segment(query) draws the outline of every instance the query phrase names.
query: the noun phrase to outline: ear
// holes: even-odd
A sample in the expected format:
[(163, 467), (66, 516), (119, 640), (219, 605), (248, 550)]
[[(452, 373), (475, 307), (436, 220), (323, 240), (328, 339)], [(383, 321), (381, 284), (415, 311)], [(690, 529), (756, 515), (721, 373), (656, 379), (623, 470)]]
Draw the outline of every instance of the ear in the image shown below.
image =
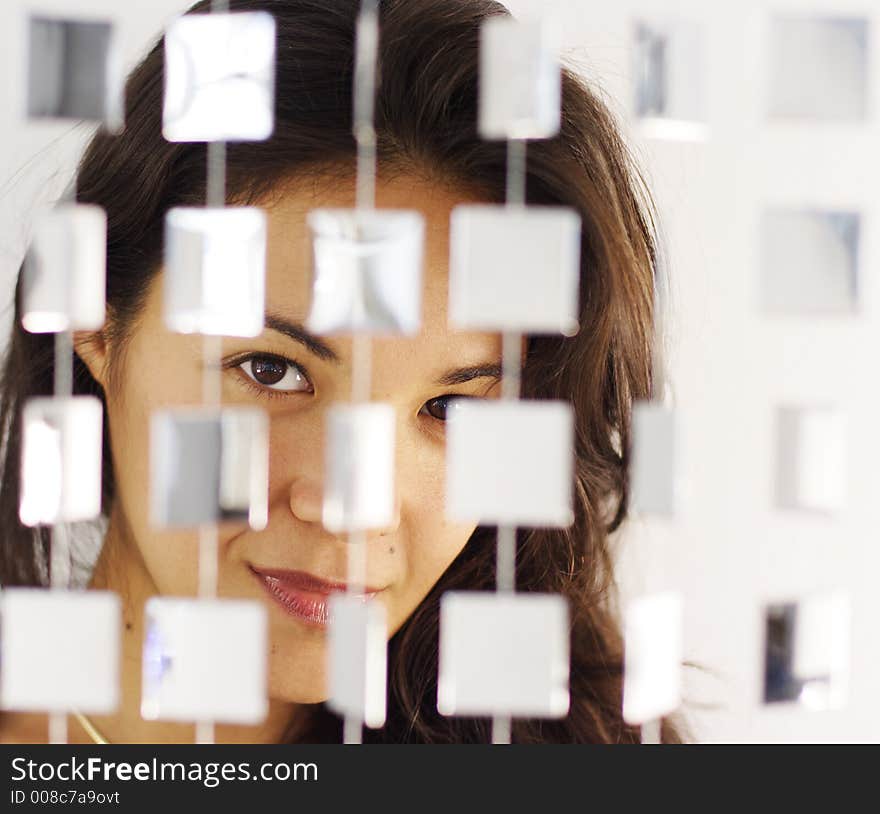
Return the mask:
[(108, 355), (108, 345), (103, 331), (74, 331), (74, 350), (88, 368), (91, 374), (101, 387), (105, 389), (105, 383)]

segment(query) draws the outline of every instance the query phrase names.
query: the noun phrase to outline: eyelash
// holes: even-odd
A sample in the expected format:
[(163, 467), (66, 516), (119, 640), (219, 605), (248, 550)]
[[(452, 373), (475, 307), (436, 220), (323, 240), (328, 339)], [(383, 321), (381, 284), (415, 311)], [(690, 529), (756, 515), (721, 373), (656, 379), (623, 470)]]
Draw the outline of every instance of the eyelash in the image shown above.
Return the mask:
[[(259, 353), (251, 353), (245, 356), (237, 358), (226, 363), (225, 367), (229, 369), (239, 369), (243, 376), (243, 384), (258, 397), (271, 399), (288, 397), (296, 394), (313, 392), (314, 387), (305, 368), (294, 360), (287, 357), (275, 354)], [(308, 382), (310, 389), (297, 391), (274, 390), (270, 387), (260, 384), (241, 368), (246, 363), (257, 359), (269, 360), (281, 363), (296, 370)], [(477, 398), (466, 394), (445, 394), (428, 400), (425, 404), (456, 398)], [(441, 423), (445, 423), (445, 419), (441, 419), (429, 414), (428, 417)]]

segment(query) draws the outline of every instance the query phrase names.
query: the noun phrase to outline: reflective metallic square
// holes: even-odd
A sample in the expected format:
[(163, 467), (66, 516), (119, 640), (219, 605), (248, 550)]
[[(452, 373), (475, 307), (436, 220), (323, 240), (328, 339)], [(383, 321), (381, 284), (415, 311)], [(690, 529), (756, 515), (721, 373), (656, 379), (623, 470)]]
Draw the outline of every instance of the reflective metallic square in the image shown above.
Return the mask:
[(335, 403), (329, 407), (327, 415), (327, 434), (325, 470), (326, 474), (323, 502), (323, 525), (329, 530), (337, 532), (385, 527), (392, 522), (395, 511), (395, 411), (391, 405), (375, 402), (358, 404)]
[(24, 263), (22, 286), (22, 324), (26, 331), (37, 333), (50, 333), (68, 330), (90, 330), (102, 327), (105, 320), (105, 295), (107, 227), (106, 214), (100, 206), (81, 204), (62, 204), (47, 212), (37, 221), (32, 241)]
[(113, 713), (119, 705), (121, 608), (118, 594), (106, 591), (73, 591), (41, 588), (5, 587), (0, 597), (0, 708), (36, 711), (57, 711), (77, 709), (87, 713)]
[(477, 399), (451, 399), (447, 408), (446, 517), (451, 520), (491, 525), (498, 524), (537, 527), (569, 527), (573, 521), (572, 495), (574, 474), (574, 419), (571, 405), (564, 401)]
[(799, 602), (778, 602), (768, 605), (765, 610), (764, 703), (796, 701), (808, 708), (817, 710), (838, 708), (843, 705), (848, 689), (850, 649), (850, 607), (848, 598), (839, 592), (808, 597)]
[(679, 594), (668, 592), (637, 598), (629, 603), (625, 617), (625, 668), (623, 716), (626, 723), (637, 724), (655, 720), (674, 711), (681, 702), (681, 679), (683, 652), (683, 600)]
[(26, 401), (23, 411), (23, 435), (21, 459), (21, 490), (18, 517), (24, 525), (33, 526), (93, 519), (101, 514), (102, 492), (103, 408), (100, 398), (81, 395), (69, 397), (32, 397)]
[(869, 20), (864, 17), (793, 15), (775, 15), (770, 23), (768, 96), (769, 116), (775, 119), (832, 121), (860, 121), (867, 116), (868, 82)]
[(549, 18), (528, 20), (493, 16), (481, 25), (478, 130), (483, 139), (540, 139), (552, 137), (560, 131), (561, 77), (559, 54), (561, 33), (555, 21)]
[(841, 411), (828, 407), (784, 407), (777, 408), (776, 421), (777, 440), (776, 451), (776, 503), (779, 508), (833, 512), (840, 511), (845, 507), (847, 488), (846, 421)]
[(221, 410), (185, 406), (156, 411), (151, 416), (150, 461), (150, 520), (154, 527), (195, 527), (202, 524), (227, 521), (244, 522), (256, 529), (265, 528), (268, 517), (268, 419), (264, 410), (258, 408), (226, 407)]
[(761, 305), (765, 313), (799, 315), (850, 314), (857, 310), (859, 291), (859, 255), (861, 220), (859, 213), (808, 210), (770, 209), (763, 213), (760, 236), (761, 264)]
[(265, 212), (257, 207), (198, 208), (172, 208), (166, 215), (165, 269), (163, 278), (165, 322), (169, 329), (176, 332), (251, 337), (259, 335), (264, 327), (267, 224)]
[(569, 611), (566, 599), (560, 594), (447, 591), (441, 598), (439, 638), (439, 667), (437, 709), (442, 715), (501, 715), (550, 718), (564, 717), (569, 711)]
[(30, 17), (28, 23), (28, 88), (27, 111), (30, 118), (81, 119), (101, 121), (110, 132), (121, 130), (123, 122), (123, 68), (115, 28), (111, 22), (53, 18), (35, 15)]
[(492, 331), (510, 330), (528, 332), (572, 335), (578, 331), (581, 218), (574, 210), (564, 207), (541, 206), (514, 208), (498, 205), (456, 205), (450, 219), (449, 323), (451, 327)]
[(340, 715), (353, 715), (363, 720), (366, 726), (376, 729), (384, 725), (386, 712), (387, 648), (387, 626), (385, 606), (377, 599), (364, 599), (336, 591), (331, 594), (328, 603), (330, 645), (328, 651), (328, 669), (330, 692), (327, 702), (328, 707)]
[(152, 597), (144, 604), (145, 632), (142, 667), (141, 716), (147, 720), (211, 721), (246, 724), (264, 721), (268, 708), (267, 696), (268, 670), (268, 622), (265, 606), (259, 601), (220, 599), (213, 600), (169, 597)]
[(641, 119), (662, 119), (671, 122), (704, 122), (705, 116), (703, 93), (703, 79), (705, 72), (703, 57), (703, 34), (699, 24), (694, 21), (669, 18), (665, 19), (639, 19), (634, 26), (634, 54), (635, 116)]
[(163, 119), (163, 136), (172, 142), (255, 141), (268, 139), (274, 128), (275, 43), (276, 37), (274, 16), (267, 12), (234, 12), (230, 13), (188, 14), (180, 16), (169, 25), (165, 34), (165, 77)]
[(631, 506), (634, 511), (672, 516), (676, 513), (680, 498), (679, 457), (677, 449), (679, 432), (676, 411), (666, 406), (655, 402), (640, 400), (633, 404), (632, 446), (630, 464), (631, 492)]
[(309, 330), (322, 334), (360, 332), (383, 334), (416, 334), (421, 326), (424, 219), (420, 212), (404, 210), (379, 210), (317, 209), (308, 212), (307, 219), (312, 241), (311, 307), (307, 322)]

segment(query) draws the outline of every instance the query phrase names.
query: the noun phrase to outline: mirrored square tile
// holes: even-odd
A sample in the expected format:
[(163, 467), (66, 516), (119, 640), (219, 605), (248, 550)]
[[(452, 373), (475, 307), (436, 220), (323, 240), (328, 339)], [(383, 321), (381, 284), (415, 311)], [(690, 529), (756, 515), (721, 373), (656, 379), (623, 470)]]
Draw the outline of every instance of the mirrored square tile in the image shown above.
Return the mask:
[(779, 508), (833, 512), (840, 511), (845, 507), (847, 488), (846, 422), (842, 412), (832, 407), (809, 407), (781, 406), (776, 410), (776, 503)]
[(508, 524), (533, 527), (568, 527), (574, 520), (572, 501), (574, 470), (574, 421), (571, 404), (560, 401), (473, 399), (451, 399), (447, 407), (446, 517), (451, 520), (484, 524)]
[(623, 716), (626, 723), (639, 724), (655, 720), (673, 712), (681, 702), (681, 683), (683, 651), (683, 599), (678, 593), (666, 592), (637, 598), (629, 603), (625, 616), (625, 660)]
[(677, 447), (680, 443), (677, 414), (675, 410), (660, 403), (638, 399), (633, 406), (632, 433), (630, 467), (631, 489), (631, 506), (633, 511), (671, 516), (675, 514), (679, 507), (681, 490), (680, 475), (680, 458)]
[(165, 321), (169, 329), (175, 332), (254, 337), (262, 333), (264, 326), (267, 227), (265, 211), (255, 207), (175, 208), (168, 211), (166, 218), (165, 268), (163, 278)]
[(336, 403), (330, 406), (327, 415), (327, 435), (325, 467), (326, 475), (323, 502), (323, 524), (326, 529), (337, 532), (385, 527), (392, 522), (395, 511), (395, 412), (390, 404), (372, 402), (361, 404)]
[(552, 137), (559, 132), (561, 100), (561, 76), (559, 59), (560, 33), (557, 22), (551, 18), (537, 19), (495, 17), (485, 20), (481, 25), (478, 123), (479, 135), (485, 139), (540, 139)]
[(30, 118), (80, 119), (101, 121), (111, 133), (120, 130), (123, 123), (123, 67), (114, 25), (108, 21), (81, 20), (34, 14), (28, 18), (28, 82), (27, 111)]
[(147, 720), (211, 721), (250, 724), (264, 720), (268, 707), (267, 697), (268, 625), (265, 606), (258, 601), (223, 599), (212, 600), (169, 597), (152, 597), (145, 603), (142, 675), (141, 716)]
[(99, 398), (92, 396), (32, 397), (25, 402), (22, 418), (23, 432), (20, 473), (21, 483), (19, 518), (24, 525), (33, 526), (93, 519), (101, 514), (102, 494), (103, 408)]
[(265, 528), (268, 516), (268, 419), (263, 409), (227, 406), (220, 411), (210, 408), (185, 406), (154, 411), (150, 417), (150, 522), (155, 527), (192, 527), (215, 522), (244, 522), (256, 529)]
[(777, 119), (830, 121), (857, 121), (865, 119), (867, 110), (870, 25), (867, 17), (823, 16), (804, 14), (775, 14), (770, 21), (768, 94), (770, 118)]
[(560, 594), (446, 591), (441, 598), (440, 614), (439, 665), (437, 710), (445, 716), (490, 715), (553, 718), (565, 717), (569, 709), (569, 611), (566, 599)]
[(315, 209), (307, 214), (312, 246), (311, 306), (307, 321), (308, 330), (321, 334), (359, 332), (414, 335), (421, 327), (424, 219), (420, 212), (404, 210), (379, 210)]
[(765, 607), (764, 676), (764, 703), (795, 702), (814, 710), (841, 708), (848, 692), (850, 648), (850, 602), (844, 593), (832, 592), (805, 597), (799, 601), (773, 602)]
[(274, 129), (275, 57), (276, 32), (274, 17), (267, 11), (203, 14), (187, 14), (177, 17), (166, 29), (164, 43), (165, 53), (163, 135), (170, 142), (255, 141), (269, 139)]
[(5, 586), (0, 596), (0, 705), (4, 709), (40, 711), (57, 711), (75, 709), (88, 713), (112, 713), (119, 705), (121, 605), (116, 593), (98, 590), (80, 591)]
[(326, 705), (340, 715), (353, 715), (363, 720), (368, 727), (377, 728), (384, 725), (386, 712), (387, 648), (387, 627), (385, 607), (377, 598), (366, 600), (337, 591), (330, 594), (328, 605), (330, 642), (328, 652), (328, 668), (330, 692)]
[(858, 310), (861, 218), (857, 212), (786, 209), (773, 208), (765, 211), (761, 220), (760, 243), (761, 263), (760, 293), (762, 310), (769, 314), (808, 315), (853, 314)]
[(23, 267), (22, 290), (22, 325), (28, 332), (49, 333), (67, 330), (90, 330), (102, 327), (105, 320), (105, 294), (107, 227), (106, 214), (99, 206), (82, 204), (61, 204), (37, 219), (32, 240)]
[(449, 322), (451, 327), (493, 331), (510, 330), (527, 332), (572, 335), (578, 331), (581, 217), (573, 210), (565, 207), (538, 206), (513, 209), (502, 205), (457, 205), (452, 211), (450, 223)]

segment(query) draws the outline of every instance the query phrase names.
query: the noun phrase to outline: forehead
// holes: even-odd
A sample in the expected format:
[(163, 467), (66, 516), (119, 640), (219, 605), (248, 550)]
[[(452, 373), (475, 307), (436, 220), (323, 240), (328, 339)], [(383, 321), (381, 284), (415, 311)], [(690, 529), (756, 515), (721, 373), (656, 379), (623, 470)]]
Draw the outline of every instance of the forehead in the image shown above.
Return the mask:
[[(310, 210), (318, 208), (354, 208), (356, 185), (354, 177), (341, 179), (316, 176), (295, 179), (260, 205), (266, 212), (268, 221), (266, 284), (266, 310), (300, 321), (305, 321), (311, 300), (311, 245), (306, 216)], [(485, 340), (486, 335), (450, 331), (447, 320), (449, 245), (449, 222), (452, 209), (458, 204), (486, 202), (486, 198), (462, 187), (430, 180), (417, 174), (401, 174), (388, 178), (378, 178), (375, 187), (376, 208), (416, 210), (423, 216), (425, 224), (422, 295), (422, 334), (429, 336), (460, 334), (462, 339)]]

